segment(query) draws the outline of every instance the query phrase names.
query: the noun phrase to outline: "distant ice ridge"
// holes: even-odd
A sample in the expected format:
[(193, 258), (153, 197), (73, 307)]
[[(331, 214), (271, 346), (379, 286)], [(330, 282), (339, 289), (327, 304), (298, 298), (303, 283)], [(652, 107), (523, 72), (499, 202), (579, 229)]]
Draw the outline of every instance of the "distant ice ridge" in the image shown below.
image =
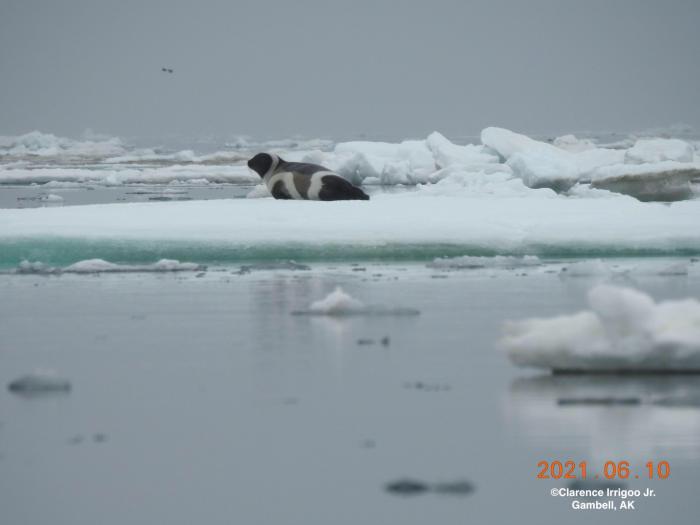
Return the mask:
[(4, 156), (13, 156), (17, 157), (26, 156), (51, 157), (101, 157), (119, 155), (127, 151), (121, 140), (117, 138), (96, 137), (82, 141), (59, 137), (52, 134), (33, 131), (17, 137), (0, 136), (0, 159)]
[[(481, 131), (481, 144), (455, 144), (437, 131), (424, 138), (396, 143), (369, 141), (332, 142), (323, 140), (301, 140), (248, 142), (244, 139), (226, 145), (231, 149), (203, 155), (188, 149), (176, 152), (129, 148), (117, 139), (97, 138), (80, 142), (35, 132), (19, 137), (0, 138), (0, 184), (48, 183), (53, 181), (102, 183), (111, 185), (131, 183), (163, 183), (194, 180), (221, 183), (258, 183), (260, 178), (247, 169), (244, 160), (257, 151), (273, 151), (287, 160), (320, 164), (338, 172), (356, 184), (417, 186), (434, 194), (530, 195), (536, 189), (550, 189), (578, 198), (585, 196), (606, 197), (612, 192), (627, 194), (645, 201), (670, 201), (694, 198), (700, 177), (700, 160), (697, 144), (676, 138), (632, 137), (602, 146), (589, 139), (566, 135), (544, 142), (502, 128), (490, 127)], [(263, 188), (255, 188), (250, 197), (268, 196)], [(590, 189), (603, 190), (594, 195)]]
[(640, 139), (629, 149), (612, 149), (595, 147), (591, 144), (582, 144), (573, 136), (556, 139), (554, 144), (549, 144), (500, 128), (483, 129), (481, 136), (483, 144), (497, 152), (518, 177), (530, 188), (546, 187), (565, 192), (580, 183), (590, 184), (594, 188), (605, 189), (634, 196), (642, 200), (679, 200), (693, 197), (691, 181), (700, 177), (700, 164), (690, 143), (676, 139)]
[(648, 295), (633, 289), (599, 284), (588, 293), (590, 309), (575, 314), (543, 319), (534, 318), (506, 323), (501, 344), (508, 352), (511, 359), (516, 365), (564, 371), (669, 371), (700, 370), (700, 302), (695, 299), (655, 302)]
[(153, 264), (135, 265), (127, 265), (111, 263), (102, 259), (89, 259), (74, 263), (63, 268), (56, 268), (41, 262), (22, 261), (16, 269), (17, 273), (57, 274), (64, 273), (76, 273), (80, 274), (91, 273), (122, 273), (145, 272), (201, 271), (206, 269), (205, 266), (194, 263), (182, 263), (176, 260), (166, 259), (162, 259)]
[(56, 186), (60, 183), (86, 183), (113, 186), (142, 183), (149, 184), (166, 184), (176, 182), (186, 182), (202, 184), (210, 183), (252, 183), (260, 181), (260, 177), (251, 173), (246, 166), (235, 165), (227, 166), (214, 166), (190, 164), (146, 168), (112, 167), (105, 169), (96, 169), (81, 167), (25, 168), (4, 169), (0, 165), (0, 184), (28, 184), (35, 183)]

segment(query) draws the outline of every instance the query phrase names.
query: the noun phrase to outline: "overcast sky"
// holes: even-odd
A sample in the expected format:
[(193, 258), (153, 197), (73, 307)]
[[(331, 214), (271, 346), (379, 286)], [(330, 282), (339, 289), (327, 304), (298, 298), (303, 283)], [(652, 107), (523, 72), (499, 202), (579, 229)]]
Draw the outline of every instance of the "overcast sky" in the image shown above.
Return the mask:
[[(151, 137), (249, 134), (263, 139), (298, 135), (342, 138), (364, 133), (374, 137), (422, 137), (437, 129), (451, 136), (470, 135), (491, 124), (528, 132), (558, 132), (582, 130), (632, 130), (683, 122), (700, 127), (700, 1), (526, 0), (470, 2), (466, 0), (346, 0), (342, 1), (272, 0), (182, 1), (0, 0), (0, 134), (17, 134), (36, 129), (74, 137), (88, 128), (113, 135)], [(174, 74), (161, 73), (161, 66), (174, 68)]]

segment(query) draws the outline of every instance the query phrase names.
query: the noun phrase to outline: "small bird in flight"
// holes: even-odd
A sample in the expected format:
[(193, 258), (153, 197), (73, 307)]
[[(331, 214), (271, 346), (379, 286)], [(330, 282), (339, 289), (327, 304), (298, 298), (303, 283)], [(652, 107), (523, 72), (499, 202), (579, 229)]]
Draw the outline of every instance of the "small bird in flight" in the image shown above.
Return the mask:
[(160, 71), (172, 74), (174, 71), (174, 70), (170, 68), (166, 68), (164, 67), (160, 69), (162, 70)]

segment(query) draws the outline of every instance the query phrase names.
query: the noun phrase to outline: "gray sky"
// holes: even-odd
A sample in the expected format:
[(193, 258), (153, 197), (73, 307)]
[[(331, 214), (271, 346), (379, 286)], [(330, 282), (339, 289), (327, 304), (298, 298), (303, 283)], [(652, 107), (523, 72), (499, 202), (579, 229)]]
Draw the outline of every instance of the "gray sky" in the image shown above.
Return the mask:
[[(350, 0), (338, 1), (276, 0), (194, 1), (0, 0), (0, 134), (17, 134), (35, 129), (71, 136), (88, 129), (121, 136), (187, 136), (248, 134), (266, 139), (296, 135), (340, 138), (365, 133), (373, 137), (421, 137), (435, 129), (452, 136), (471, 134), (490, 124), (529, 132), (558, 132), (582, 130), (630, 130), (683, 122), (700, 128), (700, 2), (696, 0), (630, 1), (596, 0), (524, 0), (471, 2), (464, 0)], [(160, 72), (161, 67), (173, 67), (173, 75)]]

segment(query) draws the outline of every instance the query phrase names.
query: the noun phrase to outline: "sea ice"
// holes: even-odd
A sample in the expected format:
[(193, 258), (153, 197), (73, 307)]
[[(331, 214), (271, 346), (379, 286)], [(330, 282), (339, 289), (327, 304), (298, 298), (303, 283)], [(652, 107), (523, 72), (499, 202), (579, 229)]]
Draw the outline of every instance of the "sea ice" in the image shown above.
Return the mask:
[(419, 315), (420, 311), (410, 308), (377, 306), (373, 305), (367, 305), (344, 292), (341, 287), (336, 287), (336, 289), (324, 298), (312, 303), (307, 310), (296, 311), (292, 314), (299, 315), (322, 315), (331, 316), (376, 315), (380, 316), (391, 315), (389, 316)]
[(592, 288), (587, 297), (591, 309), (574, 314), (542, 319), (536, 318), (506, 323), (501, 344), (516, 365), (564, 371), (609, 372), (677, 371), (700, 370), (700, 302), (694, 299), (654, 302), (651, 297), (634, 289), (603, 285)]
[(83, 260), (62, 268), (56, 268), (38, 261), (32, 262), (25, 260), (20, 263), (15, 271), (19, 273), (55, 274), (66, 273), (75, 273), (79, 274), (90, 273), (120, 273), (143, 272), (164, 272), (187, 271), (201, 271), (206, 269), (206, 266), (194, 263), (182, 263), (176, 260), (166, 259), (162, 259), (152, 264), (133, 265), (117, 264), (106, 261), (102, 259), (97, 258), (93, 259)]
[(693, 147), (688, 143), (682, 140), (676, 139), (658, 139), (641, 139), (636, 142), (633, 147), (626, 151), (625, 160), (628, 163), (642, 164), (647, 163), (657, 163), (667, 161), (672, 161), (684, 163), (693, 162), (694, 158), (694, 154)]

